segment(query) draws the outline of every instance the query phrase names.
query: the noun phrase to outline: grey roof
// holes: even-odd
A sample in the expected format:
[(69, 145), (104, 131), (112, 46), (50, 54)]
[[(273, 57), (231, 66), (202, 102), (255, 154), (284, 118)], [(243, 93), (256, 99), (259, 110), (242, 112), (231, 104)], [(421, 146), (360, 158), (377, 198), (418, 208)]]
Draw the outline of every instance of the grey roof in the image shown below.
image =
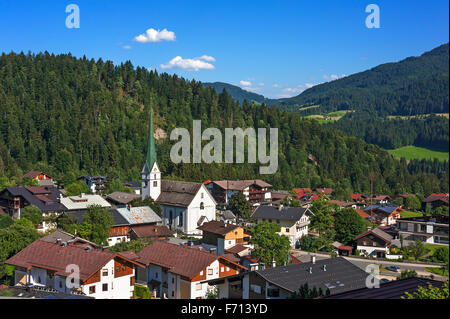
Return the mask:
[(106, 199), (118, 203), (123, 204), (127, 204), (132, 201), (141, 197), (140, 195), (131, 193), (121, 192), (114, 192), (108, 195), (107, 195)]
[(61, 239), (62, 242), (66, 242), (70, 240), (76, 239), (78, 242), (87, 243), (95, 247), (99, 246), (98, 245), (94, 243), (64, 231), (60, 229), (56, 229), (56, 230), (45, 236), (39, 239), (39, 240), (52, 243), (56, 243), (57, 239)]
[(428, 279), (424, 278), (419, 278), (410, 278), (398, 280), (391, 281), (387, 283), (381, 284), (379, 288), (374, 289), (374, 288), (371, 289), (366, 287), (326, 297), (324, 298), (331, 299), (401, 299), (402, 296), (405, 296), (405, 292), (413, 293), (421, 286), (426, 287), (430, 284), (435, 287), (441, 287), (443, 284), (443, 282)]
[(236, 217), (231, 210), (226, 210), (222, 212), (221, 213), (221, 217), (226, 220), (229, 220), (236, 219)]
[(163, 204), (172, 206), (187, 207), (192, 201), (202, 185), (201, 183), (179, 181), (165, 180), (161, 180), (161, 193), (156, 202), (159, 204)]
[(279, 207), (260, 205), (251, 216), (251, 218), (277, 219), (283, 220), (298, 221), (307, 211), (310, 212), (307, 208), (295, 207), (283, 207), (280, 211)]
[(94, 297), (83, 295), (74, 294), (70, 294), (59, 292), (53, 289), (40, 288), (39, 286), (35, 286), (32, 288), (27, 290), (26, 287), (21, 287), (16, 286), (12, 287), (9, 287), (3, 290), (7, 290), (13, 295), (10, 297), (4, 297), (0, 296), (0, 299), (11, 299), (9, 298), (15, 299), (19, 298), (28, 299), (94, 299)]
[(372, 233), (373, 234), (379, 237), (388, 243), (388, 244), (392, 242), (393, 238), (392, 236), (381, 229), (379, 228), (374, 228), (376, 229), (372, 229), (356, 237), (354, 240), (358, 239)]
[(394, 205), (387, 206), (373, 205), (369, 205), (368, 207), (363, 210), (366, 212), (371, 210), (371, 209), (375, 210), (379, 210), (384, 212), (390, 214), (395, 211), (398, 207), (399, 206), (392, 206)]
[(127, 181), (122, 184), (127, 187), (140, 189), (141, 187), (141, 182), (135, 181)]
[[(256, 271), (256, 273), (272, 284), (292, 293), (298, 291), (301, 286), (307, 282), (309, 289), (317, 288), (321, 288), (324, 294), (329, 287), (330, 293), (334, 294), (361, 288), (366, 287), (366, 283), (367, 273), (352, 263), (341, 257), (337, 257), (329, 259), (319, 260), (314, 264), (311, 262), (307, 263), (295, 264)], [(324, 265), (326, 265), (326, 271), (322, 270)], [(311, 266), (312, 272), (309, 272)]]
[[(47, 188), (39, 186), (29, 187), (20, 187), (9, 187), (3, 191), (8, 191), (11, 195), (16, 196), (21, 196), (24, 200), (30, 204), (38, 207), (41, 211), (48, 212), (61, 212), (66, 210), (64, 206), (60, 204), (59, 199), (61, 192), (57, 188), (53, 187), (47, 187)], [(34, 190), (37, 189), (45, 189), (45, 195), (43, 192), (39, 192), (39, 194), (34, 194), (29, 190)], [(44, 197), (48, 198), (51, 202), (45, 202), (38, 197), (44, 198)]]
[(149, 206), (144, 206), (140, 207), (132, 207), (131, 209), (127, 208), (119, 208), (115, 210), (131, 225), (140, 224), (158, 223), (162, 221), (161, 217), (156, 214)]
[[(109, 214), (110, 213), (113, 218), (113, 222), (114, 222), (113, 226), (119, 226), (128, 225), (130, 224), (127, 219), (120, 214), (116, 209), (108, 209)], [(77, 222), (81, 224), (82, 223), (83, 223), (84, 218), (84, 214), (88, 211), (86, 210), (80, 210), (76, 211), (71, 211), (64, 213), (67, 215), (74, 216), (77, 218)]]
[(55, 182), (52, 180), (39, 180), (37, 181), (39, 186), (55, 186)]
[(104, 199), (99, 195), (81, 194), (77, 196), (63, 197), (59, 200), (66, 208), (68, 210), (83, 210), (87, 208), (92, 205), (98, 205), (102, 207), (111, 207), (111, 204)]

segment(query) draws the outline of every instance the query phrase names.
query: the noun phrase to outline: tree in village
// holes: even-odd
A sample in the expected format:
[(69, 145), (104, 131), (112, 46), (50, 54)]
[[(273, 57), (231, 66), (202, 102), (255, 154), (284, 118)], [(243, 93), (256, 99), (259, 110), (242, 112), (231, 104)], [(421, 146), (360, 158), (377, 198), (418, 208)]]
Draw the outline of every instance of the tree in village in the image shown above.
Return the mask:
[(449, 299), (449, 282), (448, 280), (440, 287), (435, 287), (430, 284), (426, 287), (420, 286), (416, 292), (410, 293), (406, 292), (404, 297), (403, 295), (402, 298), (403, 299)]
[[(306, 284), (301, 285), (298, 291), (295, 292), (291, 294), (288, 298), (289, 299), (312, 299), (324, 296), (324, 294), (322, 288), (317, 289), (315, 286), (311, 289), (309, 288), (308, 283), (304, 283)], [(328, 287), (325, 292), (325, 296), (329, 296), (331, 293)]]
[(5, 214), (0, 214), (0, 229), (6, 228), (8, 227), (14, 223), (14, 221), (9, 215)]
[(82, 193), (88, 194), (91, 193), (91, 192), (87, 184), (84, 182), (80, 180), (72, 183), (66, 187), (67, 195), (68, 196), (76, 196), (81, 194)]
[(310, 227), (312, 229), (316, 229), (319, 233), (319, 235), (324, 232), (330, 229), (331, 226), (333, 225), (334, 219), (332, 215), (333, 211), (333, 207), (328, 201), (322, 200), (317, 200), (313, 202), (313, 203), (310, 209), (313, 214), (311, 218)]
[(33, 205), (27, 205), (21, 212), (21, 218), (25, 218), (29, 220), (34, 224), (32, 225), (37, 225), (41, 223), (43, 221), (43, 217), (42, 212), (37, 206)]
[(106, 194), (110, 194), (114, 192), (121, 192), (132, 193), (131, 189), (130, 188), (123, 185), (122, 181), (118, 178), (114, 178), (109, 182), (105, 191)]
[(248, 219), (250, 216), (252, 211), (251, 206), (251, 205), (242, 192), (240, 192), (233, 194), (230, 198), (228, 204), (228, 209), (232, 211), (235, 216), (236, 216), (243, 219)]
[(414, 211), (420, 210), (421, 206), (421, 201), (415, 196), (408, 196), (405, 201), (405, 204), (406, 208), (407, 208)]
[(40, 237), (39, 233), (36, 230), (31, 223), (31, 221), (29, 225), (24, 225), (18, 222), (16, 222), (7, 227), (0, 230), (0, 281), (7, 279), (6, 276), (10, 276), (13, 274), (4, 263), (6, 260), (16, 254), (24, 248)]
[(358, 235), (364, 232), (366, 228), (363, 218), (353, 209), (344, 209), (338, 210), (334, 217), (334, 228), (336, 232), (335, 239), (340, 242), (344, 244), (348, 244)]
[(420, 240), (416, 240), (416, 241), (409, 244), (408, 249), (410, 253), (411, 256), (416, 260), (418, 260), (428, 252), (428, 250), (425, 246), (423, 242)]
[(253, 258), (258, 258), (259, 260), (267, 265), (271, 265), (274, 260), (277, 265), (282, 265), (288, 261), (288, 256), (290, 248), (291, 248), (289, 239), (287, 236), (278, 234), (280, 232), (280, 228), (276, 223), (262, 222), (253, 227), (250, 241), (255, 247), (251, 254)]
[(110, 213), (105, 209), (97, 205), (93, 205), (88, 207), (87, 211), (84, 216), (84, 224), (92, 225), (92, 229), (89, 238), (93, 242), (103, 246), (107, 246), (108, 244), (107, 238), (109, 238), (111, 229), (113, 225), (113, 219)]

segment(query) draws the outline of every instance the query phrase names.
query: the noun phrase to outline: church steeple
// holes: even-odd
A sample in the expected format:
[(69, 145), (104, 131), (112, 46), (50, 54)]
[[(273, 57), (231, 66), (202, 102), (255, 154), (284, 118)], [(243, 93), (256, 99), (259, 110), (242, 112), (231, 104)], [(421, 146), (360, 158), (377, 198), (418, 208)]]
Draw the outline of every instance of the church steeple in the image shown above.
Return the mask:
[(158, 198), (161, 192), (161, 173), (157, 164), (156, 151), (154, 135), (153, 126), (153, 114), (152, 105), (150, 102), (150, 117), (147, 148), (147, 153), (145, 163), (141, 174), (142, 182), (142, 188), (141, 195), (143, 200), (148, 197), (151, 197), (154, 201)]
[(156, 161), (156, 152), (154, 136), (153, 123), (153, 115), (152, 104), (150, 101), (150, 120), (149, 124), (148, 141), (147, 150), (146, 163), (149, 170), (152, 169), (153, 166)]

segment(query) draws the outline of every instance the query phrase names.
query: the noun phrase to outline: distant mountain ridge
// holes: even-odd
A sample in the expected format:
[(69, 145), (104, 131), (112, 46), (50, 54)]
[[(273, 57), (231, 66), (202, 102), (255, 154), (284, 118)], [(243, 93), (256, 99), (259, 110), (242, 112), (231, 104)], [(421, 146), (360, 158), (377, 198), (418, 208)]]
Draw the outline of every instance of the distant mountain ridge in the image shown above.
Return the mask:
[(309, 109), (301, 114), (326, 113), (339, 110), (348, 110), (363, 111), (380, 116), (395, 115), (402, 115), (407, 116), (420, 114), (439, 113), (449, 113), (449, 44), (447, 43), (417, 57), (409, 57), (399, 62), (382, 64), (369, 70), (351, 75), (340, 79), (315, 86), (292, 98), (281, 99), (274, 103), (279, 105), (283, 109), (299, 113), (299, 109), (314, 105), (321, 106)]
[(206, 82), (202, 83), (203, 87), (213, 87), (219, 95), (225, 89), (234, 99), (238, 101), (242, 104), (246, 99), (249, 103), (253, 101), (261, 104), (264, 103), (268, 104), (269, 99), (266, 98), (262, 95), (245, 90), (238, 86), (222, 82)]

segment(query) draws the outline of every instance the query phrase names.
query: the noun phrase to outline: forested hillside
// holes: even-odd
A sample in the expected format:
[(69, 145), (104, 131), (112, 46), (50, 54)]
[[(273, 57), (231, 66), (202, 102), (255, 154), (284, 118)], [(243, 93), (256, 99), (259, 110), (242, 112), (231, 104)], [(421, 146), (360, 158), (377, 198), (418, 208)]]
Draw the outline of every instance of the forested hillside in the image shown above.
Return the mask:
[(305, 115), (310, 114), (327, 113), (338, 110), (346, 110), (365, 111), (377, 116), (396, 115), (411, 115), (435, 113), (449, 113), (449, 47), (448, 43), (425, 53), (419, 57), (411, 57), (397, 63), (387, 63), (376, 67), (370, 70), (352, 75), (341, 79), (315, 86), (292, 98), (278, 100), (275, 104), (279, 104), (284, 109), (296, 112), (301, 108), (319, 104), (319, 108), (311, 108), (300, 113)]
[(323, 127), (318, 123), (275, 108), (246, 103), (240, 104), (227, 94), (217, 94), (213, 88), (203, 88), (201, 83), (151, 71), (140, 67), (134, 68), (130, 62), (115, 66), (110, 61), (77, 59), (69, 55), (52, 55), (46, 52), (34, 55), (16, 54), (3, 54), (0, 58), (0, 177), (4, 184), (13, 183), (29, 169), (43, 170), (66, 183), (83, 174), (105, 174), (110, 178), (119, 177), (124, 180), (138, 180), (145, 158), (150, 99), (153, 103), (155, 127), (169, 133), (175, 127), (191, 128), (193, 119), (202, 119), (202, 127), (267, 127), (279, 128), (279, 169), (275, 175), (258, 175), (259, 164), (173, 164), (169, 157), (171, 141), (162, 138), (157, 141), (158, 163), (165, 177), (198, 181), (209, 179), (245, 179), (262, 178), (278, 188), (307, 187), (332, 187), (344, 195), (352, 191), (369, 192), (368, 173), (372, 171), (376, 174), (375, 191), (379, 193), (410, 192), (425, 193), (448, 191), (448, 174), (439, 179), (433, 174), (410, 174), (405, 163), (399, 161), (377, 146), (369, 144), (331, 128)]
[(211, 83), (205, 82), (203, 84), (204, 87), (211, 87), (215, 89), (218, 94), (222, 93), (223, 89), (224, 89), (236, 100), (241, 103), (243, 103), (245, 99), (249, 102), (266, 103), (266, 105), (268, 100), (262, 95), (247, 91), (237, 86), (226, 83), (220, 82), (215, 82)]

